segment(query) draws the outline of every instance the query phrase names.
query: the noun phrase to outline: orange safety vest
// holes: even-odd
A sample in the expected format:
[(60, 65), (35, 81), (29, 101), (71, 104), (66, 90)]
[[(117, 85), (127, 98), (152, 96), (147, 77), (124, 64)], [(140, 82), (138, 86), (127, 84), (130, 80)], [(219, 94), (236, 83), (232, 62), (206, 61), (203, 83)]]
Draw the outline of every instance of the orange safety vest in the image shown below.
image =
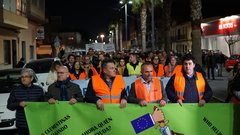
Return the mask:
[[(182, 65), (176, 65), (176, 66), (173, 72), (167, 75), (166, 73), (166, 77), (169, 77), (175, 74), (176, 73), (181, 71), (182, 69)], [(168, 66), (167, 64), (164, 68), (164, 71), (167, 72), (168, 72)]]
[[(184, 100), (184, 99), (183, 95), (184, 97), (185, 83), (185, 77), (184, 77), (182, 72), (177, 72), (179, 73), (176, 73), (174, 82), (174, 86), (175, 92), (177, 95), (179, 99)], [(205, 82), (204, 78), (201, 73), (197, 72), (196, 73), (198, 79), (196, 81), (196, 85), (198, 90), (199, 100), (202, 99), (203, 96), (205, 91)]]
[(99, 75), (98, 74), (97, 70), (93, 67), (89, 68), (92, 70), (93, 74), (93, 76), (95, 75)]
[(110, 90), (109, 88), (102, 78), (101, 79), (100, 75), (94, 75), (96, 76), (92, 76), (92, 82), (93, 88), (96, 94), (96, 96), (100, 97), (104, 104), (105, 103), (120, 103), (121, 93), (124, 88), (124, 81), (121, 75), (116, 75), (116, 76), (112, 84), (112, 88)]
[[(79, 74), (79, 79), (85, 79), (86, 77), (86, 72), (85, 71)], [(71, 79), (74, 80), (78, 80), (74, 75), (74, 73), (71, 73), (70, 76)]]
[(135, 87), (136, 97), (140, 99), (144, 100), (148, 102), (152, 102), (156, 103), (158, 101), (162, 99), (162, 92), (160, 80), (157, 78), (153, 78), (152, 86), (150, 90), (150, 94), (148, 91), (144, 83), (141, 82), (141, 79), (139, 79), (135, 80)]
[(158, 67), (158, 72), (157, 74), (155, 70), (153, 70), (153, 77), (162, 77), (164, 74), (164, 65), (163, 64), (159, 64)]

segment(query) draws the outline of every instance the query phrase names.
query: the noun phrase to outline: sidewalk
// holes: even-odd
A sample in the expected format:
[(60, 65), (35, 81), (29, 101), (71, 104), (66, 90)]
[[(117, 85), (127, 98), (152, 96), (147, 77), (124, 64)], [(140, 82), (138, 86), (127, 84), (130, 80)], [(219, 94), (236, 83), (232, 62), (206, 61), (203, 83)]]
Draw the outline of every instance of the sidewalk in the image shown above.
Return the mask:
[[(228, 79), (227, 79), (229, 72), (226, 71), (225, 67), (223, 67), (223, 71), (222, 75), (224, 76), (220, 77), (217, 76), (218, 74), (217, 70), (215, 70), (215, 80), (209, 79), (207, 78), (209, 77), (206, 77), (209, 84), (213, 91), (213, 96), (211, 100), (210, 99), (210, 103), (224, 103), (224, 102), (226, 98), (228, 93), (227, 94), (227, 89)], [(205, 71), (207, 75), (207, 70), (205, 70)], [(229, 102), (232, 103), (232, 100)]]

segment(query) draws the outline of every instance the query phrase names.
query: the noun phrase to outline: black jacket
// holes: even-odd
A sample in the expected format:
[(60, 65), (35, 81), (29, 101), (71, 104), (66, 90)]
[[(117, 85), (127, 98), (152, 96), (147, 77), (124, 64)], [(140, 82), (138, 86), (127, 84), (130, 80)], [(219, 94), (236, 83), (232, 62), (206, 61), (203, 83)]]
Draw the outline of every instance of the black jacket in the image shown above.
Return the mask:
[(40, 86), (34, 85), (33, 85), (29, 87), (23, 86), (25, 85), (20, 85), (12, 90), (8, 99), (7, 104), (7, 108), (10, 110), (16, 110), (16, 127), (26, 128), (28, 127), (27, 124), (25, 115), (23, 107), (19, 106), (19, 103), (23, 101), (35, 102), (39, 102), (44, 101), (44, 94), (43, 90)]

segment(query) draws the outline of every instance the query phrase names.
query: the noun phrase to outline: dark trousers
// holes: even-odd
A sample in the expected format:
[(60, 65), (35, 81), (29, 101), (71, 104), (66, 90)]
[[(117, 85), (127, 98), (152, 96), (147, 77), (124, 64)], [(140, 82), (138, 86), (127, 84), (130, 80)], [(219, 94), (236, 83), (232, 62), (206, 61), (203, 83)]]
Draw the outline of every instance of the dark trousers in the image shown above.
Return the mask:
[(18, 126), (18, 134), (21, 135), (30, 135), (29, 130), (28, 128), (19, 128)]
[(214, 77), (214, 67), (208, 67), (207, 70), (208, 75), (208, 79), (210, 79), (210, 72), (211, 70), (212, 79), (216, 79)]

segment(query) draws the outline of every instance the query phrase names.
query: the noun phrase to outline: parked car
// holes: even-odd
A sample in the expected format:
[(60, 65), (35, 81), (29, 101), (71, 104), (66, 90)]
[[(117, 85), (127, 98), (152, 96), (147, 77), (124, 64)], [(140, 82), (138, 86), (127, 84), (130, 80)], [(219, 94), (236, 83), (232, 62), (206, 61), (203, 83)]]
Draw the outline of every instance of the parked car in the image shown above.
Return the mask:
[(33, 69), (33, 70), (35, 73), (37, 77), (39, 82), (40, 82), (43, 87), (43, 88), (46, 92), (49, 85), (47, 82), (47, 78), (51, 67), (53, 62), (57, 60), (61, 61), (60, 60), (59, 58), (43, 58), (41, 59), (33, 59), (28, 61), (23, 67), (24, 68), (29, 68)]
[(233, 69), (235, 64), (239, 61), (240, 61), (240, 54), (233, 54), (226, 60), (225, 65), (225, 67), (228, 72), (229, 72)]
[[(21, 74), (21, 70), (24, 68), (13, 68), (11, 69), (6, 69), (0, 70), (0, 130), (11, 130), (16, 129), (16, 125), (15, 127), (16, 122), (15, 115), (15, 111), (11, 111), (6, 108), (7, 104), (7, 101), (9, 97), (11, 90), (21, 84), (21, 79), (20, 81)], [(38, 79), (36, 75), (34, 81), (33, 79), (34, 84), (41, 86), (41, 85), (42, 84), (38, 83)]]

